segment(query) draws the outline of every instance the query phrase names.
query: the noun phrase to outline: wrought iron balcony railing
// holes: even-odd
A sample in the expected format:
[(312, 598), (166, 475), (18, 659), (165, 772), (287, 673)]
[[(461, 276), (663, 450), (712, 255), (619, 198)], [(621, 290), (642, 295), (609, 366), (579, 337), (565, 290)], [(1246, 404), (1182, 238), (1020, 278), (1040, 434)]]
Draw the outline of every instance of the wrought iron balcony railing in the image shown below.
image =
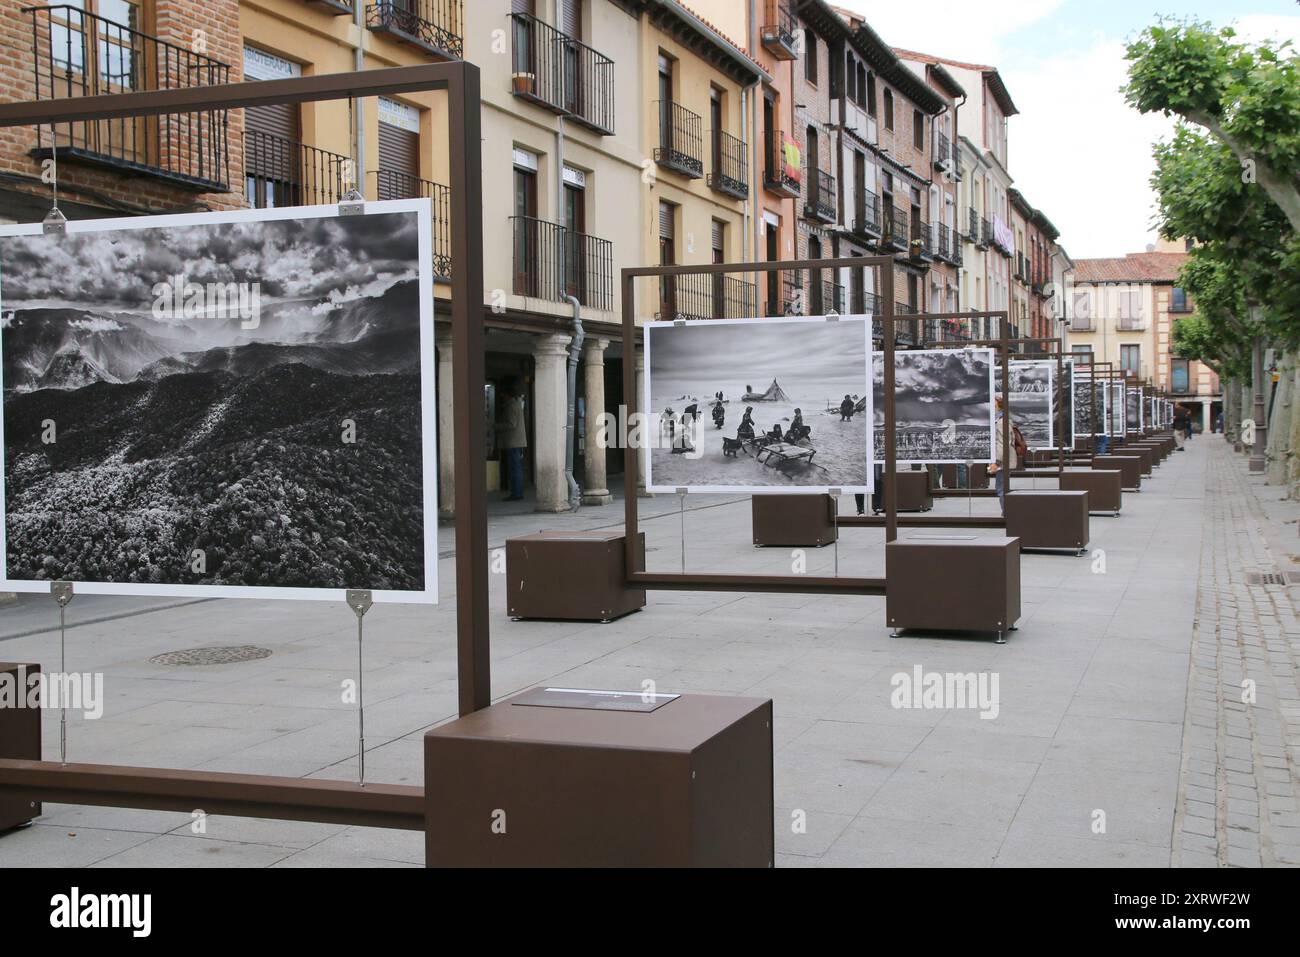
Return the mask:
[(805, 211), (806, 217), (825, 223), (835, 223), (837, 216), (836, 179), (831, 173), (821, 170), (807, 170), (809, 186)]
[(950, 236), (951, 232), (947, 226), (941, 223), (935, 226), (936, 240), (935, 253), (938, 259), (951, 262), (951, 243)]
[(782, 130), (767, 130), (764, 134), (764, 165), (763, 176), (764, 186), (768, 191), (785, 198), (797, 198), (801, 192), (801, 164), (799, 146)]
[(704, 176), (702, 154), (702, 118), (672, 100), (656, 101), (659, 117), (659, 144), (654, 151), (654, 160), (661, 166), (695, 180)]
[(982, 247), (985, 248), (995, 244), (994, 235), (994, 231), (992, 223), (988, 218), (981, 219), (982, 231)]
[(571, 230), (561, 225), (531, 217), (511, 217), (512, 231), (513, 292), (518, 295), (558, 302), (571, 295), (588, 308), (613, 310), (614, 269), (611, 242)]
[(731, 276), (682, 275), (666, 277), (671, 288), (667, 295), (661, 294), (661, 307), (673, 306), (673, 312), (660, 315), (659, 319), (672, 320), (680, 317), (691, 320), (708, 319), (748, 318), (754, 316), (757, 305), (756, 287), (754, 283)]
[(372, 32), (386, 34), (422, 49), (429, 53), (449, 59), (462, 59), (464, 27), (463, 0), (378, 0), (366, 8), (367, 26)]
[(607, 136), (614, 132), (614, 62), (590, 47), (531, 15), (511, 14), (512, 49), (512, 93), (552, 111)]
[(761, 33), (761, 41), (764, 48), (777, 60), (793, 60), (799, 55), (795, 33), (795, 19), (788, 0), (765, 0)]
[(450, 278), (452, 269), (451, 244), (450, 187), (433, 181), (425, 180), (402, 171), (381, 168), (372, 173), (375, 177), (375, 195), (378, 200), (413, 198), (429, 198), (433, 200), (433, 266), (435, 275), (441, 278)]
[(908, 212), (888, 204), (883, 210), (882, 229), (879, 245), (882, 251), (904, 251), (908, 249), (910, 241), (908, 218)]
[(712, 169), (707, 178), (708, 185), (716, 191), (741, 199), (746, 199), (749, 195), (747, 149), (744, 141), (721, 130), (714, 130), (712, 134)]
[(244, 135), (245, 191), (249, 206), (257, 208), (328, 204), (340, 202), (351, 185), (344, 181), (349, 166), (347, 157), (273, 134), (247, 129)]
[[(230, 82), (230, 67), (225, 63), (67, 3), (25, 9), (31, 18), (34, 87), (36, 100), (197, 87)], [(60, 159), (96, 165), (127, 172), (148, 174), (202, 192), (226, 192), (230, 178), (230, 136), (227, 110), (208, 110), (199, 112), (59, 124), (53, 132), (38, 124), (33, 158), (44, 160), (56, 145)]]
[(881, 232), (881, 219), (880, 200), (877, 195), (866, 190), (858, 199), (851, 227), (853, 233), (865, 239), (879, 239)]
[(922, 260), (929, 261), (934, 259), (933, 239), (931, 235), (930, 224), (921, 219), (913, 217), (911, 222), (909, 246), (911, 257)]

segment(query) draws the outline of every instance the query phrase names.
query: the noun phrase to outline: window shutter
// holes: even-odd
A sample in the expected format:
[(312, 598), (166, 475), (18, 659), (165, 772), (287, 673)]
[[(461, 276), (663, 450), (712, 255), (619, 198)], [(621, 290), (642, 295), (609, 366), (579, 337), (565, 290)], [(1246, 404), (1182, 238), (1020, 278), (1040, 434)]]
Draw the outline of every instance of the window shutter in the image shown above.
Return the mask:
[(675, 208), (671, 203), (661, 202), (659, 208), (659, 235), (661, 239), (670, 240), (674, 239), (674, 218)]
[(725, 251), (725, 223), (721, 221), (715, 220), (712, 223), (712, 248), (715, 250), (721, 250)]
[(535, 5), (534, 0), (512, 0), (511, 13), (520, 14), (535, 15)]
[(577, 40), (582, 40), (582, 0), (559, 0), (559, 29), (570, 37)]
[(379, 168), (385, 170), (390, 170), (407, 174), (415, 177), (419, 177), (419, 134), (382, 122), (378, 126)]

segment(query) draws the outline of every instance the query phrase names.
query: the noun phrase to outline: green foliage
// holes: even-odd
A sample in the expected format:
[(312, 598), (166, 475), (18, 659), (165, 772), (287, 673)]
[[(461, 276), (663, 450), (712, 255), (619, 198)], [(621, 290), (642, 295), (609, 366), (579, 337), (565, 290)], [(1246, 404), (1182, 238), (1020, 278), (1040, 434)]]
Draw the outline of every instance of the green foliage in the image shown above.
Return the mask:
[(1127, 101), (1140, 111), (1176, 115), (1213, 129), (1238, 150), (1252, 154), (1294, 182), (1300, 166), (1300, 62), (1288, 44), (1264, 43), (1252, 46), (1238, 41), (1232, 28), (1214, 29), (1209, 23), (1161, 19), (1128, 46), (1129, 82), (1125, 90)]

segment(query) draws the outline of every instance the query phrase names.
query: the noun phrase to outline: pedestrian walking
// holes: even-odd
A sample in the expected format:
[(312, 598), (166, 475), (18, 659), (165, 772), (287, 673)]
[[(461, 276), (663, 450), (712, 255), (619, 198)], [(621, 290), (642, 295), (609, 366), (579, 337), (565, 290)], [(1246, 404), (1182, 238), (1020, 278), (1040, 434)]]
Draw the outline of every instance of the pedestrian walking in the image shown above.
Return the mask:
[(1180, 403), (1174, 406), (1173, 429), (1173, 434), (1175, 441), (1176, 451), (1184, 451), (1185, 436), (1188, 420), (1188, 415), (1186, 407)]
[(512, 382), (504, 386), (502, 414), (496, 426), (501, 437), (501, 447), (505, 453), (509, 486), (509, 493), (505, 501), (518, 501), (524, 498), (524, 451), (527, 447), (526, 420), (523, 397), (518, 394), (516, 385)]
[[(996, 398), (995, 439), (995, 462), (987, 468), (995, 477), (996, 490), (1002, 513), (1005, 517), (1005, 497), (1007, 485), (1007, 472), (1020, 466), (1018, 453), (1023, 447), (1024, 440), (1018, 428), (1012, 422), (1009, 431), (1013, 434), (1011, 447), (1007, 448), (1004, 436), (1003, 421), (1007, 414), (1003, 397), (999, 394)], [(1005, 458), (1007, 465), (1005, 470), (1002, 465)]]

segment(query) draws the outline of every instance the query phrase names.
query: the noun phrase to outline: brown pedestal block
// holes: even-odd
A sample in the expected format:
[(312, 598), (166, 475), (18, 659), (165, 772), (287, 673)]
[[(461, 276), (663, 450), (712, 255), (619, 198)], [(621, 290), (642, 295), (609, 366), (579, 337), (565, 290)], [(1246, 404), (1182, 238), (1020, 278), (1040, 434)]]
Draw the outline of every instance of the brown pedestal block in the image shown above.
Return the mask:
[(1086, 491), (1088, 495), (1088, 506), (1092, 513), (1111, 513), (1119, 515), (1122, 505), (1122, 474), (1119, 470), (1094, 468), (1067, 470), (1060, 475), (1059, 486), (1062, 491)]
[[(4, 681), (21, 700), (15, 699), (12, 707), (0, 706), (0, 759), (41, 760), (41, 713), (39, 707), (29, 707), (33, 702), (28, 692), (31, 684), (41, 672), (41, 665), (34, 663), (14, 663), (0, 662), (0, 681)], [(41, 804), (25, 799), (17, 799), (0, 796), (0, 833), (24, 825), (41, 814)]]
[(918, 536), (897, 540), (886, 545), (886, 622), (897, 631), (911, 629), (953, 632), (996, 632), (1000, 643), (1005, 632), (1013, 628), (1021, 613), (1019, 540), (1012, 537), (953, 534)]
[[(542, 689), (534, 689), (432, 730), (425, 734), (426, 862), (431, 867), (770, 867), (774, 862), (772, 704), (770, 699), (683, 694), (649, 712), (578, 707), (524, 705), (520, 699), (537, 699)], [(625, 696), (635, 706), (639, 692)]]
[[(933, 507), (933, 499), (930, 487), (929, 473), (927, 469), (919, 470), (901, 470), (897, 472), (897, 492), (898, 500), (896, 510), (902, 512), (927, 511)], [(880, 501), (883, 507), (883, 494)]]
[(753, 543), (757, 546), (819, 547), (835, 542), (838, 535), (836, 523), (836, 502), (832, 496), (819, 494), (762, 494), (753, 496), (751, 500)]
[(1141, 475), (1146, 476), (1151, 476), (1155, 463), (1155, 454), (1153, 449), (1139, 443), (1129, 443), (1124, 446), (1122, 454), (1138, 457), (1141, 463)]
[(1140, 457), (1124, 454), (1110, 454), (1102, 456), (1094, 456), (1092, 460), (1092, 469), (1117, 470), (1121, 472), (1122, 485), (1125, 490), (1140, 490), (1142, 473)]
[(1082, 555), (1089, 541), (1089, 495), (1087, 491), (1065, 490), (1026, 490), (1010, 490), (1005, 497), (1006, 530), (1008, 537), (1019, 538), (1021, 549), (1070, 550)]
[[(623, 534), (615, 531), (560, 532), (543, 531), (510, 539), (506, 541), (507, 613), (514, 618), (562, 619), (608, 621), (645, 607), (645, 588), (627, 586)], [(644, 556), (644, 533), (639, 533), (639, 548)]]

